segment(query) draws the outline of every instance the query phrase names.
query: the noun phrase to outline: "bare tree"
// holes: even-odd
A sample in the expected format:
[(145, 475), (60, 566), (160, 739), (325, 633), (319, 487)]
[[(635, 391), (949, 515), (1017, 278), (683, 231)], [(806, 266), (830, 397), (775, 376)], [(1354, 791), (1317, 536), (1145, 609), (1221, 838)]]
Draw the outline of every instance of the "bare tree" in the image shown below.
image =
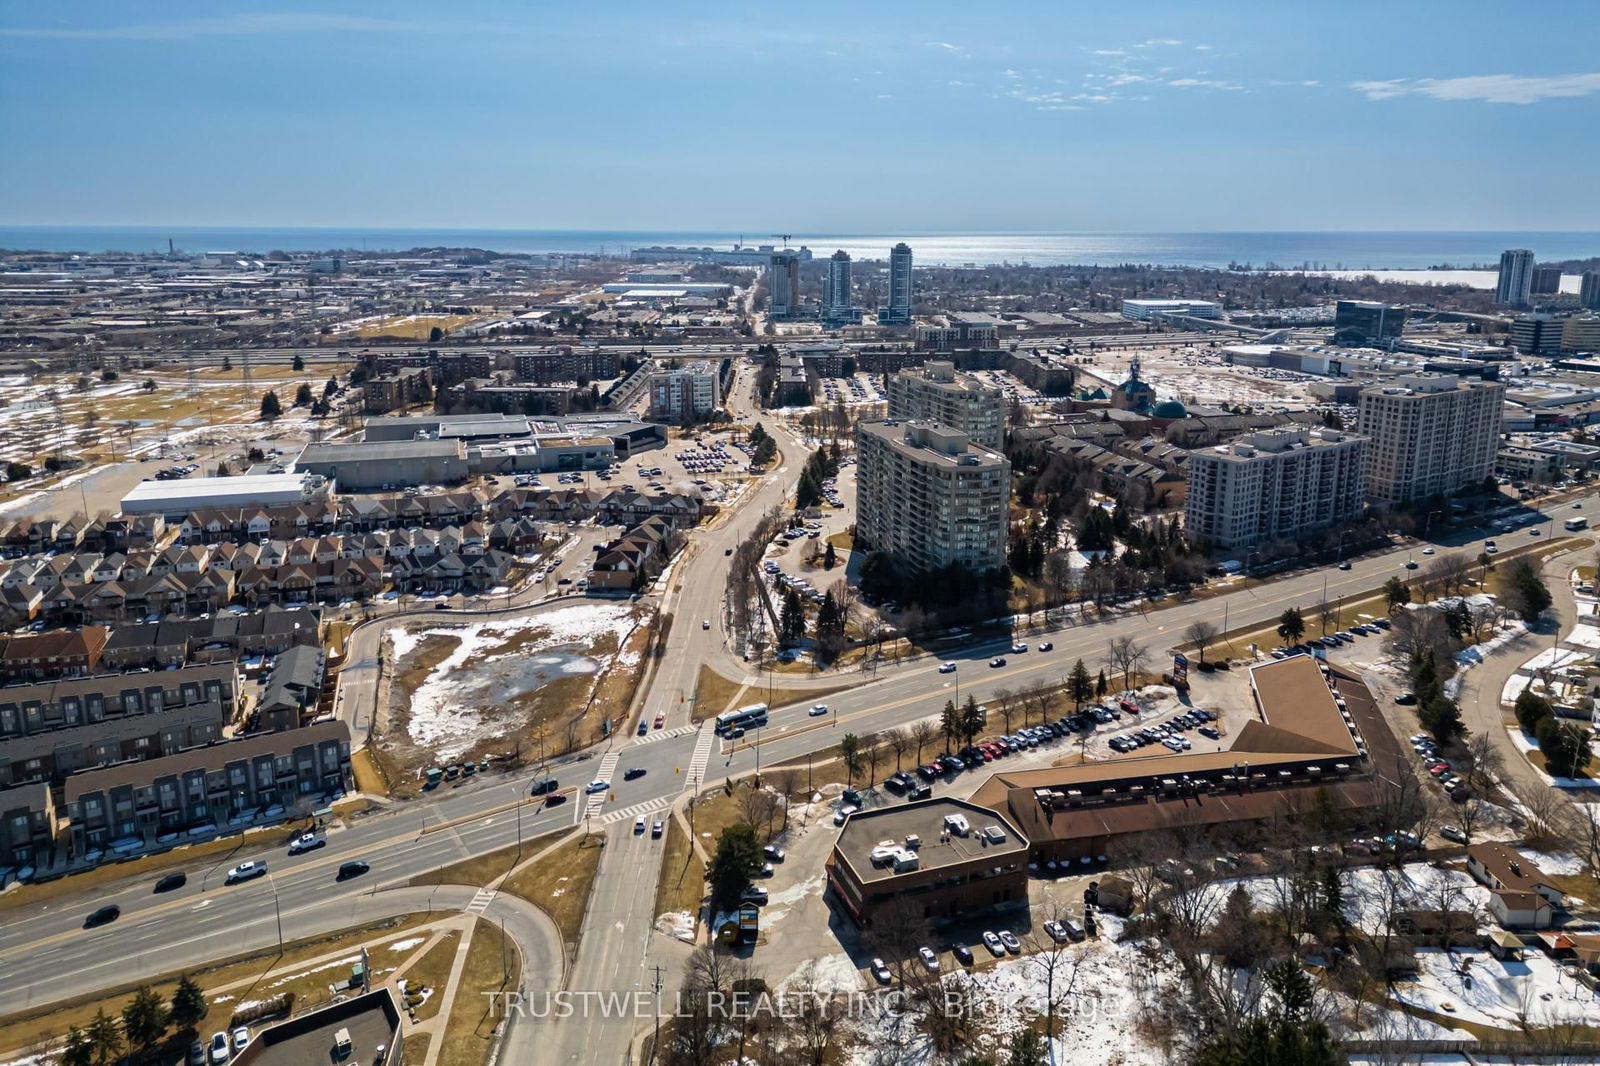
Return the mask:
[(1111, 638), (1105, 658), (1106, 667), (1122, 675), (1123, 689), (1127, 690), (1130, 686), (1132, 676), (1141, 671), (1148, 660), (1148, 649), (1137, 642), (1132, 635)]
[(931, 743), (938, 730), (930, 719), (920, 719), (910, 725), (910, 738), (915, 745), (916, 753), (916, 762), (921, 765), (923, 751), (926, 745)]
[(1465, 554), (1454, 553), (1436, 557), (1428, 569), (1444, 594), (1448, 596), (1460, 595), (1470, 579), (1473, 563)]
[(778, 793), (783, 812), (783, 822), (780, 832), (786, 830), (788, 826), (789, 810), (798, 785), (799, 771), (797, 767), (784, 767), (777, 771), (773, 778), (774, 786)]
[(898, 727), (893, 727), (884, 731), (881, 735), (884, 742), (895, 755), (895, 772), (901, 771), (903, 757), (910, 746), (911, 739), (906, 730)]
[(1339, 629), (1339, 607), (1336, 601), (1324, 601), (1318, 605), (1317, 612), (1322, 633), (1326, 634), (1330, 628)]
[(868, 770), (868, 787), (876, 783), (876, 772), (884, 756), (884, 749), (879, 743), (870, 743), (863, 750), (862, 755)]
[(1204, 662), (1207, 648), (1217, 637), (1219, 631), (1213, 623), (1205, 619), (1198, 619), (1185, 629), (1184, 634), (1186, 642), (1195, 648), (1198, 661)]
[(750, 787), (741, 792), (739, 803), (742, 820), (757, 830), (763, 840), (771, 839), (772, 825), (776, 818), (782, 805), (775, 793), (763, 787)]
[(1013, 717), (1017, 710), (1017, 703), (1016, 694), (1008, 687), (999, 687), (992, 692), (990, 699), (989, 706), (991, 710), (999, 714), (1003, 720), (1005, 733), (1011, 734)]
[(1521, 810), (1525, 835), (1529, 843), (1538, 846), (1553, 842), (1559, 838), (1563, 801), (1556, 789), (1539, 785), (1519, 785), (1511, 788)]

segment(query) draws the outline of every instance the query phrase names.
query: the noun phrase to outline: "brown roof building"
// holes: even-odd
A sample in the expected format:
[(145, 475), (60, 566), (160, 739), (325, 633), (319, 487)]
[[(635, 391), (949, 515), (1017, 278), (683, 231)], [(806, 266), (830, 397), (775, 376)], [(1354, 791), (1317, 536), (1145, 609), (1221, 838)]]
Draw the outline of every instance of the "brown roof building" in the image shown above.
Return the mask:
[(915, 918), (947, 919), (1009, 903), (1026, 905), (1029, 840), (1003, 815), (983, 806), (949, 798), (938, 798), (914, 803), (858, 812), (847, 819), (826, 865), (828, 885), (843, 908), (859, 924), (868, 925), (888, 907), (910, 907)]
[[(1231, 823), (1260, 823), (1299, 816), (1322, 796), (1341, 809), (1371, 808), (1379, 799), (1364, 741), (1341, 696), (1336, 694), (1311, 656), (1295, 656), (1251, 668), (1251, 681), (1260, 716), (1239, 731), (1230, 750), (1154, 756), (995, 774), (972, 795), (973, 803), (1003, 811), (1029, 837), (1039, 861), (1099, 858), (1140, 835), (1159, 830), (1181, 831)], [(1340, 677), (1341, 687), (1365, 690), (1354, 678)]]

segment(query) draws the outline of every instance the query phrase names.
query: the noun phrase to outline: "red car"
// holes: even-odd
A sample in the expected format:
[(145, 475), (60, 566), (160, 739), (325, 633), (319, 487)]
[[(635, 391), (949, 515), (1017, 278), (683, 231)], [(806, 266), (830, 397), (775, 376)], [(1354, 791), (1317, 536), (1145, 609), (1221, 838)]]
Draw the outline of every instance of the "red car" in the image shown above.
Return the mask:
[(664, 714), (658, 714), (654, 720), (654, 728), (659, 729), (664, 727), (665, 722), (665, 718)]
[(1124, 713), (1137, 714), (1139, 709), (1137, 705), (1127, 700), (1119, 700), (1119, 707)]

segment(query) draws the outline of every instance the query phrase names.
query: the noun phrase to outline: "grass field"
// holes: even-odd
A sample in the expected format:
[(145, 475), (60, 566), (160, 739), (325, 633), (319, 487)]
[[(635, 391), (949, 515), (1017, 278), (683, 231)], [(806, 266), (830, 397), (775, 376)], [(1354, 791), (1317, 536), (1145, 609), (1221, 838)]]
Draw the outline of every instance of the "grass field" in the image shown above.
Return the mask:
[(362, 338), (393, 337), (421, 340), (430, 340), (432, 329), (437, 328), (447, 335), (453, 331), (481, 320), (487, 320), (495, 316), (479, 314), (462, 315), (409, 315), (388, 317), (377, 322), (365, 324), (355, 331), (355, 335)]
[(698, 916), (704, 894), (705, 864), (693, 850), (686, 832), (679, 825), (675, 818), (668, 818), (664, 838), (660, 877), (657, 885), (654, 914), (658, 915), (669, 912), (684, 911)]
[[(491, 1010), (491, 998), (483, 994), (490, 991), (516, 989), (519, 984), (521, 961), (519, 953), (492, 921), (477, 921), (445, 1029), (437, 1062), (442, 1066), (482, 1066), (493, 1045), (498, 1018)], [(407, 1046), (407, 1061), (423, 1061), (412, 1057)]]

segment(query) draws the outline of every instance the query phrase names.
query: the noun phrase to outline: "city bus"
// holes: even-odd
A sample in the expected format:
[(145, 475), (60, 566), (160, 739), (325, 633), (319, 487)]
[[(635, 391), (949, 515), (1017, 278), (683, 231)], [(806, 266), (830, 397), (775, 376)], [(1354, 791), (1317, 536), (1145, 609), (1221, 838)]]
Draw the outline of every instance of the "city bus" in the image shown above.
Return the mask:
[(742, 735), (746, 730), (766, 726), (768, 717), (768, 706), (764, 703), (758, 703), (719, 714), (716, 719), (715, 731), (718, 736), (727, 737)]
[(1575, 531), (1585, 529), (1588, 525), (1588, 521), (1586, 517), (1574, 517), (1564, 521), (1564, 528), (1568, 531)]

